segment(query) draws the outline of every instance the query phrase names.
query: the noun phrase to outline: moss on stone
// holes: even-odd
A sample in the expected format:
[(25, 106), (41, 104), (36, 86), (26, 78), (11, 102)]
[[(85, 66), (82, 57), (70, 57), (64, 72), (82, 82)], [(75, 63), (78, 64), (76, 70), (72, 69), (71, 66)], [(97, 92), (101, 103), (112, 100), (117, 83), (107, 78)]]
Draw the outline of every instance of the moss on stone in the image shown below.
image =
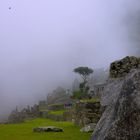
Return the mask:
[(140, 68), (140, 58), (132, 56), (128, 56), (118, 61), (116, 61), (112, 63), (111, 62), (110, 69), (110, 78), (117, 78), (122, 77), (126, 75), (128, 73), (133, 69)]

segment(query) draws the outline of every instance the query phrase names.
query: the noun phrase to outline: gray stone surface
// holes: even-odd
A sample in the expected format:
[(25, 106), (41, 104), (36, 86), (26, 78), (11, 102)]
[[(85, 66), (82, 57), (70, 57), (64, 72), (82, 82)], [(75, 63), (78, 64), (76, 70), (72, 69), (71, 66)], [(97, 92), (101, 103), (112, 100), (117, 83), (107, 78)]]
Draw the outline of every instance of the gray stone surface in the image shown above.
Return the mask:
[(38, 133), (43, 132), (63, 132), (63, 130), (64, 129), (53, 126), (49, 126), (45, 127), (37, 127), (33, 129), (33, 132), (40, 132)]
[(123, 77), (121, 78), (112, 79), (108, 80), (108, 82), (104, 90), (104, 93), (101, 99), (101, 104), (105, 110), (97, 125), (93, 134), (91, 140), (140, 140), (140, 70), (138, 69), (134, 69), (136, 70), (131, 70), (131, 72)]
[(140, 68), (140, 58), (139, 58), (132, 56), (128, 56), (120, 60), (113, 62), (110, 67), (110, 77), (113, 78), (122, 77), (129, 73), (131, 69), (133, 69)]
[(96, 126), (96, 124), (95, 123), (91, 123), (87, 125), (80, 130), (82, 132), (93, 132)]

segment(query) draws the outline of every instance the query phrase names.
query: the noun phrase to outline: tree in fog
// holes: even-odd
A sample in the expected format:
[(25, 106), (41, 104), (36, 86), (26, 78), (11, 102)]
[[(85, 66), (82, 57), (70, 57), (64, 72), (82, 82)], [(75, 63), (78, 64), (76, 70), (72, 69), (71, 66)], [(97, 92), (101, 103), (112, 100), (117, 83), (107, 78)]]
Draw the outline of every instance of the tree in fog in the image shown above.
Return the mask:
[(74, 69), (74, 72), (79, 74), (83, 80), (83, 82), (81, 82), (79, 86), (80, 90), (81, 91), (75, 91), (74, 94), (75, 98), (77, 96), (79, 98), (85, 98), (89, 96), (88, 93), (89, 89), (88, 82), (88, 77), (91, 76), (89, 75), (93, 73), (93, 69), (92, 69), (88, 67), (78, 67)]

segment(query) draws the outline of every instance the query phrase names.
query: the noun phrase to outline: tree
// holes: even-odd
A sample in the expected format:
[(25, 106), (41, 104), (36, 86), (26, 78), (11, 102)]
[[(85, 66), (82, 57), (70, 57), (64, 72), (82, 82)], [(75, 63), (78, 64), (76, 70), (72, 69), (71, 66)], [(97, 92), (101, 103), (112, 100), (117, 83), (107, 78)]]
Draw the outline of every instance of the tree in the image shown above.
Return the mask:
[(82, 82), (86, 83), (87, 81), (88, 76), (93, 73), (93, 69), (86, 67), (77, 67), (79, 68), (75, 68), (74, 71), (76, 73), (80, 74), (80, 75), (84, 81)]
[(78, 98), (84, 98), (89, 97), (88, 90), (89, 92), (89, 87), (87, 83), (88, 81), (88, 76), (93, 73), (93, 70), (91, 68), (85, 67), (79, 67), (77, 68), (76, 69), (75, 67), (74, 72), (80, 74), (81, 78), (82, 76), (83, 82), (81, 82), (79, 86), (80, 90), (81, 91), (77, 91), (73, 93), (75, 95), (73, 96), (78, 96)]

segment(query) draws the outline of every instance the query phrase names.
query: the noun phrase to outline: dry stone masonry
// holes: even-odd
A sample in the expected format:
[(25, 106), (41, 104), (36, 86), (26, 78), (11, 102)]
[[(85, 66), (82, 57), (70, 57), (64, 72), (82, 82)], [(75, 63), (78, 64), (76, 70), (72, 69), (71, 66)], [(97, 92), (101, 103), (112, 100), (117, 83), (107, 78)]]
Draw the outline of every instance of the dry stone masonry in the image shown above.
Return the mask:
[(75, 124), (80, 126), (84, 126), (89, 124), (92, 123), (97, 123), (101, 116), (100, 103), (99, 101), (95, 102), (81, 102), (77, 103), (73, 112), (73, 119)]

